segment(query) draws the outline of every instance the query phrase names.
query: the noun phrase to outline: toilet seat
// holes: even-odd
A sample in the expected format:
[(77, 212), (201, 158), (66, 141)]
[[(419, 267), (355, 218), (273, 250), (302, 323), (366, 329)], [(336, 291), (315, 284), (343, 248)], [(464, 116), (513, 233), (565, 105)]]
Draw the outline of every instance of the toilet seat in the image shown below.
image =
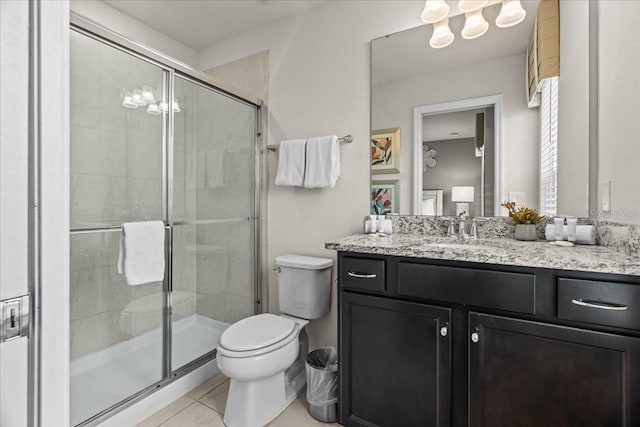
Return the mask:
[(294, 321), (290, 319), (270, 314), (261, 314), (246, 318), (232, 325), (223, 332), (219, 340), (218, 347), (218, 353), (228, 357), (239, 358), (253, 357), (271, 352), (287, 345), (298, 336), (299, 328), (298, 324)]

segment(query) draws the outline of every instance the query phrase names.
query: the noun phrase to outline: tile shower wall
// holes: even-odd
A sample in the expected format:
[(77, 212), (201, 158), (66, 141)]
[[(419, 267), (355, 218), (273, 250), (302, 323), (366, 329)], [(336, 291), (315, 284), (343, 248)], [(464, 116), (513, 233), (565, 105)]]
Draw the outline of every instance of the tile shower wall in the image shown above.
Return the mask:
[(71, 236), (70, 306), (71, 334), (71, 360), (102, 350), (155, 329), (162, 325), (162, 283), (159, 282), (136, 286), (127, 286), (123, 276), (117, 273), (116, 264), (118, 255), (119, 233), (115, 232), (75, 234)]
[(72, 32), (70, 97), (71, 115), (71, 228), (93, 228), (109, 225), (118, 225), (124, 221), (161, 219), (162, 189), (162, 116), (148, 114), (143, 106), (133, 110), (122, 106), (124, 93), (144, 84), (155, 88), (157, 97), (161, 96), (163, 72), (160, 68), (80, 34)]
[[(173, 190), (170, 206), (173, 222), (172, 304), (173, 322), (198, 314), (214, 320), (231, 323), (254, 313), (254, 222), (246, 220), (254, 215), (254, 162), (256, 113), (254, 108), (185, 79), (175, 77), (175, 97), (180, 109), (174, 116)], [(145, 108), (128, 109), (121, 106), (125, 91), (144, 85), (153, 86), (157, 99), (162, 96), (163, 71), (153, 65), (72, 31), (71, 126), (71, 228), (76, 230), (116, 226), (128, 221), (163, 219), (162, 174), (163, 116), (148, 114)], [(99, 351), (153, 330), (162, 328), (163, 297), (161, 283), (129, 287), (116, 271), (119, 232), (72, 233), (72, 290), (72, 360)], [(212, 219), (226, 222), (207, 224)]]
[[(180, 114), (174, 116), (174, 200), (173, 207), (174, 221), (188, 223), (174, 226), (174, 291), (179, 290), (190, 294), (190, 300), (195, 302), (195, 314), (230, 323), (253, 314), (253, 272), (254, 264), (253, 222), (245, 220), (253, 215), (255, 115), (249, 107), (182, 78), (177, 78), (175, 82), (176, 100), (183, 106)], [(193, 221), (229, 220), (223, 223), (193, 223)]]
[[(89, 229), (118, 225), (125, 221), (146, 220), (158, 220), (162, 218), (162, 116), (149, 114), (144, 107), (129, 109), (122, 106), (124, 92), (146, 84), (154, 88), (156, 97), (162, 97), (163, 72), (160, 68), (76, 32), (71, 32), (70, 36), (71, 170), (71, 229)], [(119, 236), (118, 232), (93, 232), (71, 235), (71, 360), (99, 351), (162, 326), (163, 296), (161, 283), (152, 283), (134, 287), (128, 286), (116, 270)]]

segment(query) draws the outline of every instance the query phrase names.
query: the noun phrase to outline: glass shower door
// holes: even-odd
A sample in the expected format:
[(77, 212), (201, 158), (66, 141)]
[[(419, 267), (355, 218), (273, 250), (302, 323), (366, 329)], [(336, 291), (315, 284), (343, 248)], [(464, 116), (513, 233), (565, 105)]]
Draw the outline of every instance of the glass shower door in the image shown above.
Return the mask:
[(256, 297), (255, 292), (255, 180), (256, 108), (227, 96), (189, 79), (175, 76), (174, 91), (180, 112), (174, 114), (173, 186), (172, 195), (173, 252), (172, 277), (172, 371), (215, 349), (219, 336), (229, 324), (254, 314)]
[(163, 379), (163, 318), (165, 295), (162, 281), (130, 287), (116, 269), (121, 223), (130, 221), (163, 220), (163, 155), (166, 115), (159, 107), (165, 98), (168, 72), (160, 67), (76, 31), (70, 31), (71, 110), (70, 139), (71, 202), (70, 329), (71, 338), (70, 359), (71, 419), (74, 426)]

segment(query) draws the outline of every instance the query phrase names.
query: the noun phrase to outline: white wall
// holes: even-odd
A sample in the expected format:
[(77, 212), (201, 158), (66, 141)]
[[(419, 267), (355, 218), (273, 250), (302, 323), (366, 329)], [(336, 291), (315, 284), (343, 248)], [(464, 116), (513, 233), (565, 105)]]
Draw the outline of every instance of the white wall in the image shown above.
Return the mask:
[(137, 20), (98, 0), (71, 0), (70, 3), (71, 10), (95, 21), (106, 27), (131, 39), (168, 55), (191, 66), (197, 65), (197, 55), (195, 50)]
[[(623, 222), (640, 223), (640, 187), (638, 183), (640, 156), (640, 105), (638, 101), (640, 97), (640, 34), (635, 30), (640, 17), (640, 2), (632, 1), (599, 1), (600, 14), (599, 19), (599, 58), (598, 79), (599, 88), (598, 183), (611, 180), (611, 213), (602, 215)], [(597, 206), (600, 211), (602, 207), (599, 199)]]
[[(268, 144), (275, 144), (284, 139), (327, 134), (353, 134), (355, 142), (341, 146), (342, 175), (333, 189), (311, 190), (273, 186), (272, 182), (277, 168), (276, 156), (269, 152), (269, 191), (267, 259), (272, 268), (275, 256), (290, 253), (336, 258), (335, 252), (323, 249), (325, 242), (362, 231), (363, 217), (368, 214), (369, 168), (369, 43), (371, 39), (421, 24), (419, 16), (424, 5), (423, 1), (330, 1), (299, 16), (275, 23), (199, 51), (199, 68), (208, 69), (269, 48), (270, 75)], [(312, 347), (336, 344), (337, 320), (336, 288), (334, 283), (331, 312), (328, 317), (311, 323), (308, 328)], [(276, 276), (270, 272), (268, 281), (270, 292), (269, 311), (278, 312)]]
[(560, 1), (560, 26), (561, 30), (560, 47), (561, 69), (558, 84), (558, 191), (558, 214), (562, 214), (585, 217), (589, 216), (587, 186), (589, 178), (589, 13), (589, 2), (577, 1)]
[[(401, 213), (411, 213), (413, 154), (413, 107), (434, 104), (484, 96), (503, 94), (503, 124), (502, 128), (503, 162), (503, 199), (509, 191), (521, 191), (526, 193), (526, 206), (534, 207), (538, 205), (539, 135), (539, 116), (538, 109), (528, 109), (524, 85), (524, 73), (525, 55), (521, 54), (481, 62), (468, 67), (458, 67), (378, 85), (372, 89), (376, 99), (381, 100), (374, 103), (372, 111), (372, 125), (374, 129), (401, 127), (400, 173), (393, 176), (401, 179)], [(388, 176), (376, 175), (377, 180)]]

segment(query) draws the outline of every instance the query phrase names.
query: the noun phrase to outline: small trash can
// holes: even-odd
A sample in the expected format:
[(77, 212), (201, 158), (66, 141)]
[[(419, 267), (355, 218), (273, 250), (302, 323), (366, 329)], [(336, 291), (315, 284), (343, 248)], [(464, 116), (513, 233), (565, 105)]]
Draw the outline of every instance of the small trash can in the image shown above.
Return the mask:
[(321, 422), (328, 423), (332, 423), (337, 421), (337, 416), (338, 378), (337, 374), (338, 366), (337, 352), (334, 347), (318, 348), (310, 352), (307, 356), (306, 360), (307, 392), (308, 410), (310, 415), (315, 419)]

